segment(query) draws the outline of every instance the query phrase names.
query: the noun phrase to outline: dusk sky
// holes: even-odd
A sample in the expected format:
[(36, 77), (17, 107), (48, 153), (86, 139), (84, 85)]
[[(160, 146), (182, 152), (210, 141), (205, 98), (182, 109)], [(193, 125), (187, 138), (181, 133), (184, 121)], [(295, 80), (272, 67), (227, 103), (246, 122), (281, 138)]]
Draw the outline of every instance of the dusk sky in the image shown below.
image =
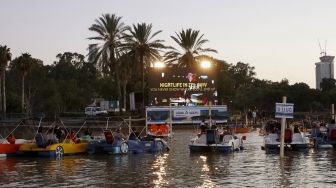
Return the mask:
[(327, 54), (336, 56), (336, 1), (283, 0), (279, 1), (271, 0), (247, 0), (243, 1), (207, 0), (171, 0), (167, 1), (153, 0), (105, 0), (59, 0), (55, 1), (41, 0), (0, 0), (1, 7), (0, 16), (0, 45), (6, 45), (10, 48), (14, 58), (26, 52), (30, 53), (33, 57), (43, 60), (45, 64), (52, 64), (56, 59), (56, 55), (67, 51), (87, 54), (87, 47), (91, 42), (86, 38), (96, 35), (87, 29), (95, 22), (93, 21), (104, 13), (109, 13), (124, 17), (122, 21), (127, 25), (141, 22), (152, 23), (155, 31), (160, 30), (164, 31), (157, 37), (166, 41), (167, 45), (176, 46), (170, 36), (184, 28), (191, 28), (200, 30), (209, 41), (205, 46), (216, 49), (218, 54), (207, 54), (231, 63), (242, 61), (255, 67), (257, 78), (278, 81), (287, 78), (291, 84), (298, 82), (306, 82), (310, 87), (315, 88), (315, 65), (320, 55), (319, 40), (323, 49), (327, 39)]

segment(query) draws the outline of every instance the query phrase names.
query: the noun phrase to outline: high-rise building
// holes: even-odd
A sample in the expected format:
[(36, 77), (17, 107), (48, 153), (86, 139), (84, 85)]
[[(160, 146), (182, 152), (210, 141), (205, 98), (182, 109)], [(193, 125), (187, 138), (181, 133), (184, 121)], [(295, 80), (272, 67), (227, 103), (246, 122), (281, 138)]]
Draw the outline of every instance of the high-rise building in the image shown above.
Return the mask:
[(316, 89), (321, 89), (320, 85), (323, 79), (326, 78), (334, 78), (334, 60), (335, 56), (331, 56), (327, 55), (324, 52), (324, 55), (319, 58), (320, 60), (320, 62), (315, 63), (316, 67), (315, 66), (316, 80)]

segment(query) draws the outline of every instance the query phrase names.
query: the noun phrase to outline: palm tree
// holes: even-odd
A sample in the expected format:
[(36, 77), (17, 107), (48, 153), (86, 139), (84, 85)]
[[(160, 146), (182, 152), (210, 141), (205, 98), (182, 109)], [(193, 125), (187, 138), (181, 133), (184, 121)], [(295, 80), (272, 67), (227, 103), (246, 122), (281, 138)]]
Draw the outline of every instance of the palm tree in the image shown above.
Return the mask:
[(1, 77), (0, 75), (1, 83), (1, 96), (2, 106), (1, 104), (3, 115), (4, 120), (6, 117), (6, 98), (5, 81), (5, 76), (6, 68), (8, 64), (8, 63), (11, 59), (12, 53), (11, 55), (10, 48), (7, 48), (7, 46), (4, 46), (0, 45), (0, 71)]
[(204, 34), (200, 35), (200, 31), (198, 30), (189, 29), (184, 30), (183, 28), (180, 33), (176, 33), (176, 36), (171, 36), (172, 39), (182, 48), (182, 52), (178, 51), (177, 49), (173, 49), (173, 50), (168, 52), (165, 54), (166, 60), (169, 63), (174, 65), (173, 63), (177, 61), (177, 66), (180, 67), (191, 67), (193, 66), (195, 62), (195, 58), (205, 52), (213, 52), (217, 53), (217, 51), (213, 49), (209, 48), (203, 48), (203, 45), (208, 42), (210, 42), (208, 40), (203, 38)]
[(157, 31), (152, 34), (152, 24), (141, 23), (141, 24), (138, 23), (137, 25), (133, 24), (133, 27), (128, 27), (129, 34), (125, 35), (125, 44), (123, 45), (123, 49), (128, 51), (134, 54), (136, 59), (134, 60), (137, 62), (136, 67), (141, 68), (140, 72), (142, 77), (142, 93), (143, 97), (142, 106), (145, 107), (145, 76), (146, 70), (150, 65), (150, 63), (161, 58), (160, 54), (161, 50), (167, 48), (165, 45), (163, 45), (164, 40), (153, 40), (157, 35), (162, 32), (161, 30)]
[(122, 88), (123, 102), (123, 106), (126, 110), (127, 98), (127, 92), (126, 88), (128, 83), (131, 78), (133, 70), (133, 58), (134, 60), (133, 54), (128, 53), (124, 53), (119, 59), (120, 63), (122, 66), (120, 66), (119, 70), (121, 74), (120, 75), (120, 80)]
[[(118, 100), (121, 101), (122, 98), (121, 93), (118, 69), (119, 67), (117, 59), (119, 58), (120, 54), (120, 48), (124, 34), (126, 28), (121, 20), (122, 17), (119, 17), (113, 14), (112, 15), (108, 14), (103, 14), (100, 18), (96, 19), (94, 24), (92, 24), (89, 30), (95, 32), (98, 36), (88, 38), (91, 40), (95, 40), (100, 43), (92, 44), (90, 46), (91, 52), (89, 52), (89, 57), (91, 57), (95, 63), (104, 70), (107, 70), (110, 74), (114, 76), (117, 87)], [(120, 113), (122, 113), (122, 107), (120, 104), (119, 107)]]
[(19, 69), (22, 73), (22, 99), (21, 97), (22, 105), (21, 103), (22, 112), (26, 111), (25, 110), (25, 78), (28, 73), (30, 70), (35, 60), (34, 57), (33, 59), (29, 53), (24, 53), (19, 57), (13, 60), (14, 61), (12, 62), (17, 64)]

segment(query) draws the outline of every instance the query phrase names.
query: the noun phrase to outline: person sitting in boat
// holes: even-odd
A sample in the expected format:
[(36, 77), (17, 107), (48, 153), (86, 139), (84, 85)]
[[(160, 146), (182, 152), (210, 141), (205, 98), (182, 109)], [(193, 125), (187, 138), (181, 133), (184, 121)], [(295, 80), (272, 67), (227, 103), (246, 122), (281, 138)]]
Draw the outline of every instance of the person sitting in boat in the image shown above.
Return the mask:
[(146, 135), (140, 139), (143, 141), (149, 141), (154, 140), (155, 137), (149, 134)]
[(47, 146), (46, 137), (46, 136), (43, 132), (43, 130), (41, 126), (40, 128), (39, 126), (38, 131), (35, 137), (35, 140), (38, 147), (42, 147), (43, 148)]
[(294, 128), (294, 133), (300, 133), (300, 131), (298, 127), (296, 125)]
[(15, 134), (11, 134), (7, 137), (7, 141), (11, 144), (15, 144), (16, 139), (14, 135)]
[(60, 142), (64, 136), (61, 129), (57, 124), (54, 130), (54, 133), (56, 137)]
[(124, 140), (122, 139), (125, 139), (125, 137), (121, 132), (121, 128), (117, 128), (115, 131), (114, 133), (113, 131), (114, 143)]
[(66, 138), (66, 139), (70, 139), (72, 142), (77, 143), (77, 137), (75, 132), (71, 130), (70, 130)]
[(232, 133), (230, 127), (226, 127), (226, 128), (223, 133), (223, 135), (231, 135)]
[(92, 133), (88, 127), (84, 132), (84, 136), (88, 138), (93, 139)]
[(132, 126), (131, 132), (129, 136), (129, 140), (135, 140), (139, 139), (139, 134), (134, 126), (133, 128)]
[(206, 128), (207, 130), (208, 128), (205, 123), (205, 122), (204, 118), (200, 123), (200, 125), (201, 133), (205, 133), (206, 132)]
[(216, 121), (214, 119), (212, 122), (211, 129), (217, 129)]
[(321, 133), (319, 124), (314, 124), (313, 127), (310, 132), (312, 138), (313, 137), (323, 137), (323, 134)]
[(47, 137), (46, 135), (47, 140), (47, 144), (49, 145), (53, 144), (58, 143), (58, 140), (55, 134), (54, 134), (52, 129), (49, 129), (47, 133)]
[(327, 132), (327, 128), (325, 123), (321, 123), (320, 126), (319, 130), (320, 128), (320, 132)]

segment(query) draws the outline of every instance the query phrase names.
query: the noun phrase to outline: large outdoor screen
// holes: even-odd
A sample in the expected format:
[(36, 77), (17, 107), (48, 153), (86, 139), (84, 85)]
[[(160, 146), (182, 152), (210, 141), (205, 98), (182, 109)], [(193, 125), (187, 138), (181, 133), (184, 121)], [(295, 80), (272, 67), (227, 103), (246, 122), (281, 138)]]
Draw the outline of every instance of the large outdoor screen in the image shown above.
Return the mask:
[(165, 67), (163, 68), (150, 68), (149, 71), (148, 83), (149, 93), (149, 105), (154, 106), (168, 106), (169, 102), (173, 105), (186, 106), (203, 105), (210, 101), (214, 104), (217, 102), (216, 79), (216, 71), (210, 68), (206, 69), (172, 68)]

